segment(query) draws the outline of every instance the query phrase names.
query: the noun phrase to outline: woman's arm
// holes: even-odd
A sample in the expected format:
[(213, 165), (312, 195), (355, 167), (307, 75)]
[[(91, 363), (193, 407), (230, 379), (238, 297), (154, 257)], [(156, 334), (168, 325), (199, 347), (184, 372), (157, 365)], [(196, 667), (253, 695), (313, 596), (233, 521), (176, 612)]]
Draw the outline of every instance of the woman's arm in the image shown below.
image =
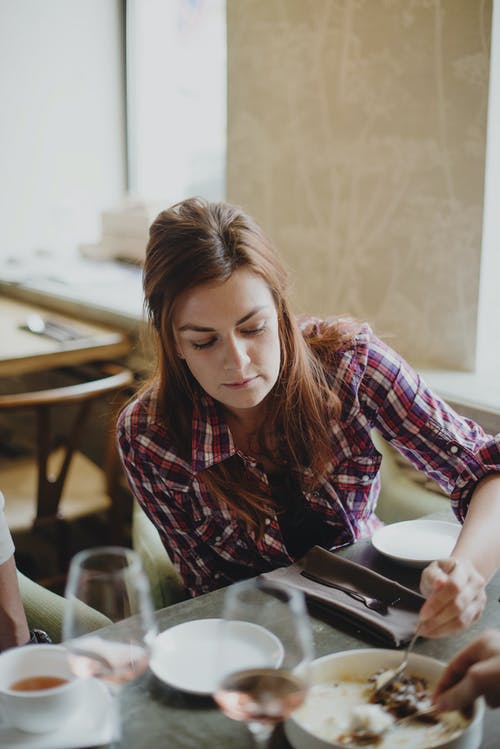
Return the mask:
[(0, 650), (19, 645), (25, 644), (29, 641), (30, 636), (19, 589), (16, 568), (13, 555), (0, 566)]
[(487, 476), (480, 481), (473, 493), (464, 522), (461, 534), (453, 551), (452, 556), (458, 559), (467, 559), (474, 564), (477, 571), (488, 581), (500, 565), (500, 547), (498, 533), (500, 525), (500, 474), (495, 473)]
[(495, 532), (500, 521), (500, 437), (485, 433), (481, 426), (457, 413), (431, 390), (413, 368), (385, 344), (372, 335), (357, 337), (358, 395), (364, 412), (387, 440), (418, 469), (437, 482), (450, 497), (452, 510), (463, 525), (459, 539), (449, 559), (432, 563), (422, 574), (421, 590), (428, 599), (422, 608), (421, 635), (436, 637), (463, 630), (481, 615), (486, 600), (484, 588), (487, 580), (500, 565), (500, 549)]
[(420, 588), (427, 599), (421, 610), (420, 634), (432, 637), (444, 636), (468, 627), (480, 617), (486, 603), (485, 584), (500, 566), (500, 545), (498, 541), (498, 527), (500, 527), (500, 474), (490, 474), (479, 482), (473, 493), (460, 535), (450, 558), (433, 563), (423, 571)]

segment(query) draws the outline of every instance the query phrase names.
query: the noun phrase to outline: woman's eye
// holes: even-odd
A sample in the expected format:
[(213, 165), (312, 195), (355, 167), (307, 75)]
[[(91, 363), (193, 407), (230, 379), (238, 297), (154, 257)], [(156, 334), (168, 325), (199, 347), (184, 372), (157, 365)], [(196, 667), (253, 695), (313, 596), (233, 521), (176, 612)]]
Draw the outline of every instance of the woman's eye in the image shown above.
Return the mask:
[(201, 343), (192, 342), (192, 347), (196, 350), (200, 350), (208, 348), (214, 344), (215, 340), (216, 339), (209, 339), (211, 340)]
[(250, 335), (248, 336), (257, 335), (262, 332), (263, 332), (266, 326), (265, 324), (261, 324), (261, 325), (255, 328), (247, 329), (245, 329), (241, 331), (244, 335)]

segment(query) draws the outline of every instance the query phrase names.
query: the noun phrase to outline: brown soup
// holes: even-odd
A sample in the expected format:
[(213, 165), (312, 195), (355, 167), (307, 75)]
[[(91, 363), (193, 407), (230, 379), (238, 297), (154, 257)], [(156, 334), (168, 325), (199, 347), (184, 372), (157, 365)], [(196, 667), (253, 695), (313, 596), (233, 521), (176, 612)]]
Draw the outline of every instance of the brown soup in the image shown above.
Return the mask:
[(67, 683), (68, 679), (57, 677), (40, 675), (26, 678), (16, 681), (9, 686), (9, 689), (13, 691), (33, 691), (51, 689)]

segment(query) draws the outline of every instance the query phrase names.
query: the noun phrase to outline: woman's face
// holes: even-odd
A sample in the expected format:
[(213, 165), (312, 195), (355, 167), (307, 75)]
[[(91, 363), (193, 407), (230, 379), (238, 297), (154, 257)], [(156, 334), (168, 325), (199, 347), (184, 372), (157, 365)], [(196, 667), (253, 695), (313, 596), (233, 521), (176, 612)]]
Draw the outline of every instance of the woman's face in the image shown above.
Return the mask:
[(249, 270), (241, 269), (234, 272), (228, 280), (222, 283), (210, 283), (201, 285), (184, 293), (176, 302), (173, 324), (177, 351), (185, 360), (193, 376), (207, 393), (222, 404), (238, 419), (252, 418), (277, 381), (280, 364), (280, 349), (277, 312), (271, 292), (263, 279)]

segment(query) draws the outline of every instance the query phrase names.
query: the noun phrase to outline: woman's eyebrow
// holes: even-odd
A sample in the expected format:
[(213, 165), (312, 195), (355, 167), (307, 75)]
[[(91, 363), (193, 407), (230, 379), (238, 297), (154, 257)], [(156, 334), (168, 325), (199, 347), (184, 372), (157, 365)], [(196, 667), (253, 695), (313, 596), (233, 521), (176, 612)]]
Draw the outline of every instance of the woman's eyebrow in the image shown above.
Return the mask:
[[(215, 329), (190, 323), (186, 323), (178, 328), (179, 333), (187, 330), (195, 332), (215, 332)], [(252, 309), (252, 310), (241, 318), (236, 322), (236, 327), (244, 323), (254, 315), (258, 312), (269, 307), (269, 305), (262, 305)]]

